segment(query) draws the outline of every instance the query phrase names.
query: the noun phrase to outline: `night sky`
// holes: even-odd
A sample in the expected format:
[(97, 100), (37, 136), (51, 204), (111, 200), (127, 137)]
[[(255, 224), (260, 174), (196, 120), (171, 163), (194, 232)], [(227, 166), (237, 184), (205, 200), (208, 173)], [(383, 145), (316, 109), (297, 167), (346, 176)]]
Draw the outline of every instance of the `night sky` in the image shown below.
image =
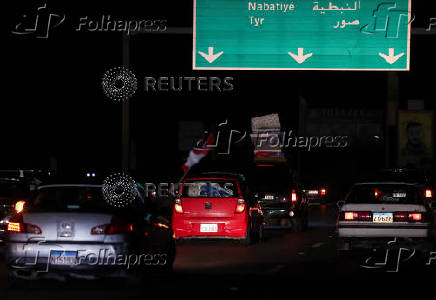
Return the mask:
[[(14, 35), (10, 32), (19, 21), (22, 14), (34, 12), (39, 1), (7, 1), (2, 9), (2, 16), (6, 23), (3, 35), (3, 79), (0, 112), (1, 144), (0, 169), (15, 168), (47, 168), (50, 155), (56, 157), (60, 168), (119, 168), (121, 161), (121, 104), (105, 98), (101, 88), (101, 79), (105, 71), (113, 67), (122, 65), (122, 34), (114, 32), (75, 32), (80, 16), (98, 19), (105, 13), (120, 19), (148, 19), (167, 20), (168, 27), (192, 27), (192, 1), (118, 1), (112, 4), (105, 1), (46, 1), (48, 7), (66, 15), (65, 22), (51, 32), (48, 39)], [(212, 126), (227, 119), (238, 128), (249, 128), (250, 117), (279, 112), (288, 128), (296, 128), (297, 124), (299, 96), (305, 97), (311, 107), (341, 107), (385, 110), (387, 76), (385, 72), (344, 72), (282, 71), (274, 72), (192, 71), (192, 36), (188, 34), (142, 34), (130, 36), (130, 68), (140, 81), (138, 91), (131, 100), (131, 135), (136, 145), (137, 170), (145, 177), (160, 177), (180, 173), (180, 166), (186, 154), (177, 149), (178, 120), (201, 120)], [(412, 37), (411, 72), (400, 73), (400, 106), (405, 107), (408, 99), (424, 99), (428, 109), (434, 109), (436, 97), (434, 83), (435, 57), (435, 35)], [(234, 92), (143, 92), (141, 79), (147, 76), (204, 76), (233, 77)], [(424, 27), (432, 14), (427, 1), (414, 1), (415, 27)], [(374, 161), (372, 157), (361, 156), (362, 150), (351, 150), (347, 155), (355, 160)], [(340, 159), (337, 154), (321, 153), (315, 161)], [(383, 164), (383, 149), (377, 149), (374, 154), (377, 163)]]

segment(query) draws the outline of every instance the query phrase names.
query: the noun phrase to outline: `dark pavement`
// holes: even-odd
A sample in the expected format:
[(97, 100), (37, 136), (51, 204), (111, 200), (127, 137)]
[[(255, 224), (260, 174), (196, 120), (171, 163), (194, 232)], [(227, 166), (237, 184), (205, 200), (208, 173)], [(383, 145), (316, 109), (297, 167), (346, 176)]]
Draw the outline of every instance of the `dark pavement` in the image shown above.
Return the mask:
[[(343, 258), (336, 255), (334, 232), (335, 207), (317, 206), (311, 208), (310, 227), (306, 232), (297, 234), (284, 230), (269, 230), (263, 243), (245, 247), (230, 241), (197, 241), (178, 246), (174, 274), (170, 277), (154, 277), (138, 286), (129, 285), (119, 280), (70, 280), (63, 282), (51, 280), (33, 281), (24, 289), (8, 289), (4, 265), (0, 265), (0, 298), (9, 300), (28, 299), (145, 299), (151, 297), (158, 299), (173, 299), (177, 298), (190, 299), (266, 299), (303, 297), (308, 298), (350, 298), (349, 295), (373, 297), (400, 295), (404, 296), (418, 287), (425, 287), (435, 277), (434, 266), (428, 267), (420, 261), (414, 261), (395, 272), (395, 265), (385, 268), (368, 268), (374, 265), (371, 261), (364, 263), (372, 253)], [(374, 255), (374, 260), (380, 261), (384, 254)], [(349, 289), (354, 290), (354, 294), (344, 293)]]

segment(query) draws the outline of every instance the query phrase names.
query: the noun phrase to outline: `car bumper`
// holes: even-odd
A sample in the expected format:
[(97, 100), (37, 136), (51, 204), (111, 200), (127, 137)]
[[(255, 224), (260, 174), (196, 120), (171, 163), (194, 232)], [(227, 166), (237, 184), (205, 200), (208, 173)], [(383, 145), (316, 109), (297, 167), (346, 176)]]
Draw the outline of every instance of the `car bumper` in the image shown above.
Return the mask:
[[(128, 263), (128, 250), (127, 243), (108, 244), (100, 243), (93, 244), (89, 243), (34, 243), (8, 242), (6, 246), (5, 253), (6, 262), (10, 271), (15, 273), (22, 277), (20, 274), (37, 274), (43, 276), (47, 273), (76, 273), (109, 277), (115, 277), (122, 276), (125, 270), (129, 269), (131, 261)], [(52, 264), (52, 251), (67, 251), (71, 253), (77, 253), (75, 262), (68, 264)], [(116, 260), (117, 257), (125, 258), (125, 260)]]
[[(187, 238), (219, 238), (238, 239), (245, 238), (248, 224), (248, 218), (241, 215), (241, 217), (236, 219), (234, 218), (173, 218), (173, 229), (176, 239)], [(202, 224), (217, 224), (217, 232), (201, 232), (200, 228)]]
[(337, 249), (341, 251), (372, 249), (397, 249), (402, 248), (419, 250), (424, 251), (431, 251), (433, 248), (433, 244), (430, 239), (424, 238), (339, 238), (337, 241)]
[(389, 237), (408, 238), (426, 238), (430, 236), (430, 226), (427, 224), (423, 225), (397, 226), (376, 226), (354, 225), (339, 225), (338, 230), (338, 237), (375, 238)]

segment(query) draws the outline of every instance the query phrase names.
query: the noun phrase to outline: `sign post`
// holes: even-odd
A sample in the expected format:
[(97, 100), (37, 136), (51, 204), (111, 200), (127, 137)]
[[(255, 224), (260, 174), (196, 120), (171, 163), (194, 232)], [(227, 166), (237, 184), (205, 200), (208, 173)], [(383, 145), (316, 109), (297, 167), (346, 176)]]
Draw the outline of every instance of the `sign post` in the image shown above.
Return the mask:
[(359, 70), (408, 71), (410, 66), (411, 0), (360, 0), (356, 1), (338, 0), (329, 1), (321, 0), (194, 0), (193, 55), (193, 69), (203, 70)]

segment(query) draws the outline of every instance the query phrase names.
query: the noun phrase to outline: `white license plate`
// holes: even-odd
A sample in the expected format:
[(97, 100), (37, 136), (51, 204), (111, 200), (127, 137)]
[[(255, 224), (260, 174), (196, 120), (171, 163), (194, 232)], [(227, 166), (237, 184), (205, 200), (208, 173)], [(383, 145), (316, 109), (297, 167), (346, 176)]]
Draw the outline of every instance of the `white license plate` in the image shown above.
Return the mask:
[(391, 213), (373, 213), (373, 222), (376, 223), (393, 223), (393, 214)]
[(318, 193), (318, 191), (316, 190), (310, 190), (307, 192), (311, 195), (317, 195)]
[(218, 232), (218, 224), (200, 224), (200, 232)]
[(77, 263), (77, 252), (75, 251), (51, 251), (50, 254), (50, 264), (55, 265), (76, 265)]
[(274, 200), (275, 199), (274, 195), (266, 195), (263, 197), (267, 200)]
[(405, 198), (407, 196), (406, 193), (393, 193), (393, 197), (396, 198)]

